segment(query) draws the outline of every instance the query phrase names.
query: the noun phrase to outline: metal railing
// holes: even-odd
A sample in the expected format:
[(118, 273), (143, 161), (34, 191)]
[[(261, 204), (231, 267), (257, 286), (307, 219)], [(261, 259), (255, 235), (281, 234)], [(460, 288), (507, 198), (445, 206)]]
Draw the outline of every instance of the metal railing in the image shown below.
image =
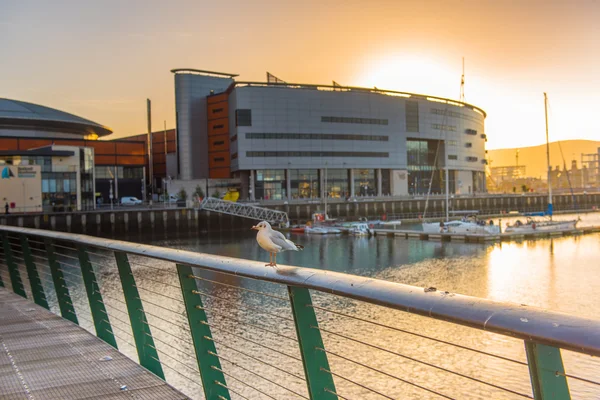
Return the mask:
[(209, 197), (205, 197), (198, 207), (202, 210), (218, 212), (224, 214), (233, 215), (260, 221), (264, 220), (274, 224), (288, 226), (289, 224), (288, 216), (285, 212), (247, 204), (228, 201)]
[(259, 262), (81, 235), (23, 228), (0, 227), (0, 284), (92, 332), (192, 398), (221, 399), (430, 399), (497, 398), (571, 399), (571, 391), (581, 398), (599, 398), (600, 382), (591, 375), (600, 368), (600, 322), (520, 305), (505, 303), (329, 271), (287, 266), (268, 268)]

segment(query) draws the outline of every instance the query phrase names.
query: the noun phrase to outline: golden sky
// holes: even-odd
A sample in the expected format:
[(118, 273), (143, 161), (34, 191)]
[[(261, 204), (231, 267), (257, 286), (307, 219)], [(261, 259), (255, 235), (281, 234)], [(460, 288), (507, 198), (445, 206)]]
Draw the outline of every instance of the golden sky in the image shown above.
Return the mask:
[(0, 97), (33, 102), (70, 112), (113, 128), (117, 137), (146, 132), (146, 98), (152, 99), (154, 129), (175, 126), (173, 77), (169, 69), (185, 67), (238, 73), (240, 80), (265, 80), (265, 70), (289, 82), (331, 84), (332, 79), (344, 85), (365, 86), (459, 98), (462, 56), (466, 64), (465, 100), (487, 111), (488, 149), (534, 145), (545, 142), (543, 92), (548, 92), (550, 103), (550, 140), (581, 139), (600, 140), (600, 65), (600, 0), (544, 0), (347, 1), (305, 0), (291, 3), (283, 1), (123, 0), (84, 1), (0, 0)]

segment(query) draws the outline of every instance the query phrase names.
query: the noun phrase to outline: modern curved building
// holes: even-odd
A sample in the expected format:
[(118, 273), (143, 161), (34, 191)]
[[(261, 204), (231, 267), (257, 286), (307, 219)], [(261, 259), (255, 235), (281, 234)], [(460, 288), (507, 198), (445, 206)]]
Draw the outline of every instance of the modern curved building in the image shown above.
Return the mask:
[(476, 106), (433, 96), (366, 88), (286, 83), (242, 82), (233, 80), (236, 75), (197, 70), (174, 69), (175, 77), (179, 178), (185, 180), (207, 178), (240, 178), (243, 198), (260, 199), (287, 199), (319, 197), (326, 195), (332, 197), (422, 194), (429, 192), (440, 193), (445, 190), (445, 167), (449, 170), (449, 188), (451, 193), (473, 193), (485, 191), (485, 112)]
[(0, 136), (11, 136), (45, 138), (82, 139), (94, 139), (111, 134), (113, 130), (109, 128), (77, 116), (55, 109), (31, 103), (8, 99), (0, 98)]
[[(0, 98), (0, 166), (8, 166), (16, 170), (20, 167), (37, 165), (41, 166), (41, 204), (45, 210), (82, 209), (91, 209), (98, 203), (109, 202), (112, 187), (114, 198), (129, 196), (142, 197), (144, 191), (145, 167), (147, 158), (146, 143), (138, 140), (96, 140), (112, 133), (110, 128), (72, 114), (48, 107), (22, 101)], [(16, 209), (22, 210), (21, 201), (14, 201)], [(5, 194), (0, 196), (0, 201), (9, 201)]]

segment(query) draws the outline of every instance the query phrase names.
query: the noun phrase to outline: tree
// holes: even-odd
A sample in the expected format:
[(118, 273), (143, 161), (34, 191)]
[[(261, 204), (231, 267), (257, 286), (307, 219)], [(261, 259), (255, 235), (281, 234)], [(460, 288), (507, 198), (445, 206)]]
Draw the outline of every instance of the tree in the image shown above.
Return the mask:
[(201, 186), (199, 185), (197, 185), (195, 189), (195, 190), (194, 194), (198, 197), (200, 198), (204, 198), (205, 196), (204, 191), (203, 191)]
[(181, 201), (182, 200), (186, 201), (188, 196), (186, 191), (185, 188), (182, 187), (178, 193), (178, 197)]
[(219, 191), (217, 190), (213, 193), (212, 197), (216, 198), (220, 198), (221, 195)]

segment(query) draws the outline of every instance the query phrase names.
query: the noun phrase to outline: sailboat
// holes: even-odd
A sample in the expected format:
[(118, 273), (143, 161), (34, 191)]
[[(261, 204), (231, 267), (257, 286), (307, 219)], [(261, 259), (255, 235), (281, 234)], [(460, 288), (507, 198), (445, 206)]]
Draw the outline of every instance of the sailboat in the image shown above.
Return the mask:
[[(449, 221), (449, 169), (446, 164), (445, 171), (445, 198), (446, 222), (422, 222), (422, 228), (425, 233), (443, 233), (466, 234), (496, 235), (500, 233), (500, 227), (491, 223), (488, 225), (483, 221), (478, 220), (475, 216), (466, 217), (461, 220)], [(434, 171), (432, 171), (432, 176), (427, 194), (426, 209), (430, 194)], [(436, 163), (439, 149), (439, 143), (436, 152), (434, 164)]]
[(548, 207), (546, 213), (541, 213), (539, 214), (548, 218), (541, 220), (530, 217), (529, 216), (525, 222), (518, 220), (512, 224), (508, 224), (504, 232), (511, 233), (529, 233), (542, 231), (543, 232), (552, 232), (575, 229), (579, 219), (563, 221), (552, 221), (553, 209), (552, 189), (551, 180), (550, 158), (548, 125), (548, 114), (547, 105), (548, 101), (546, 92), (544, 94), (545, 117), (546, 127), (546, 145), (548, 178)]

